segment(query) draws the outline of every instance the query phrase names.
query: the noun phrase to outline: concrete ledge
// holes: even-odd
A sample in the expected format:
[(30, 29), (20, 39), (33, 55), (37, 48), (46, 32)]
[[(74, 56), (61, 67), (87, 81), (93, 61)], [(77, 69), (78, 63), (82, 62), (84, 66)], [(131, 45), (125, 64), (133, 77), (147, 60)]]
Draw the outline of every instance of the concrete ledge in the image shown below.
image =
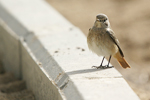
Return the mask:
[[(20, 57), (19, 53), (20, 55), (19, 44), (19, 37), (17, 37), (17, 35), (13, 32), (9, 29), (11, 28), (5, 27), (8, 25), (4, 25), (6, 24), (0, 19), (0, 60), (2, 60), (3, 64), (4, 67), (5, 65), (5, 70), (9, 71), (13, 71), (16, 77), (21, 78), (18, 76), (21, 76), (20, 61)], [(9, 32), (11, 32), (11, 36), (10, 34)], [(11, 66), (13, 67), (10, 67)]]
[[(93, 65), (98, 65), (102, 58), (90, 53), (87, 47), (86, 41), (85, 37), (79, 29), (75, 27), (69, 22), (64, 18), (48, 4), (42, 0), (1, 0), (0, 3), (0, 53), (5, 69), (15, 72), (17, 77), (26, 80), (27, 86), (29, 88), (33, 91), (37, 100), (93, 100), (113, 100), (140, 100), (137, 96), (122, 77), (122, 76), (115, 68), (104, 70), (99, 69), (99, 70), (90, 68)], [(7, 64), (11, 65), (11, 68), (7, 68)], [(107, 61), (104, 62), (106, 65)]]

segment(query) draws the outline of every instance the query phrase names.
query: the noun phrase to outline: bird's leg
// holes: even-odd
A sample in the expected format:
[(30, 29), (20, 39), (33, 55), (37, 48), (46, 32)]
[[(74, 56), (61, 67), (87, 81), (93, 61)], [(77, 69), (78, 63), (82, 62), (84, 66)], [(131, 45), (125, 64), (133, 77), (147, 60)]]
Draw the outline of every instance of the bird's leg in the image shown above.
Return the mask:
[(111, 59), (111, 55), (110, 55), (108, 63), (109, 64), (105, 66), (108, 68), (112, 68), (114, 66), (109, 66), (110, 61)]
[(102, 66), (105, 56), (104, 56), (101, 62), (100, 66), (91, 66), (98, 69), (99, 68), (103, 69), (105, 69), (103, 68), (107, 66)]
[(104, 56), (100, 65), (101, 66), (91, 66), (93, 67), (98, 69), (98, 68), (102, 69), (111, 68), (114, 66), (109, 66), (110, 61), (111, 59), (111, 55), (110, 55), (108, 63), (109, 64), (104, 66), (102, 65), (104, 60), (105, 56)]
[(104, 56), (101, 62), (100, 66), (102, 66), (105, 56)]

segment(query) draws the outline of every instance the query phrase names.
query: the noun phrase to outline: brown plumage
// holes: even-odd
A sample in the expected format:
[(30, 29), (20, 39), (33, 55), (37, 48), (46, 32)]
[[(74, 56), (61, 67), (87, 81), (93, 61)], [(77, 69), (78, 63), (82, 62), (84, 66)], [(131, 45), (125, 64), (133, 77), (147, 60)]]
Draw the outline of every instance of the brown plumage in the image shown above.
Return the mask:
[[(103, 14), (100, 14), (96, 16), (96, 20), (93, 27), (89, 29), (89, 31), (87, 39), (88, 46), (91, 51), (95, 53), (99, 56), (104, 56), (104, 57), (100, 66), (96, 67), (97, 68), (106, 68), (110, 67), (109, 64), (111, 57), (112, 56), (117, 59), (117, 60), (122, 67), (125, 68), (130, 68), (129, 64), (125, 61), (123, 52), (122, 51), (119, 45), (119, 42), (114, 33), (110, 27), (110, 24), (107, 16)], [(110, 56), (109, 61), (107, 66), (102, 66), (103, 61), (105, 57), (106, 56)]]
[(112, 57), (116, 58), (119, 63), (122, 67), (126, 69), (126, 68), (130, 68), (129, 64), (127, 63), (123, 56), (120, 55), (120, 52), (118, 52)]

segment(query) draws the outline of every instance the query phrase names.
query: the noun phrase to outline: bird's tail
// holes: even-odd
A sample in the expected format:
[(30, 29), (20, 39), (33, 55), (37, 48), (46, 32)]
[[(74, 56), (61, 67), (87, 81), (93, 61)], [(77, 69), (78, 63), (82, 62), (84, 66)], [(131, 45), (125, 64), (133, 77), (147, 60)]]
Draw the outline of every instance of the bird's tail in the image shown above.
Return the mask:
[(117, 54), (114, 56), (122, 67), (126, 69), (126, 68), (130, 68), (130, 66), (126, 61), (123, 56), (122, 58), (121, 56)]
[(126, 68), (130, 68), (129, 64), (128, 64), (124, 58), (124, 57), (117, 59), (119, 63), (122, 67), (126, 69)]

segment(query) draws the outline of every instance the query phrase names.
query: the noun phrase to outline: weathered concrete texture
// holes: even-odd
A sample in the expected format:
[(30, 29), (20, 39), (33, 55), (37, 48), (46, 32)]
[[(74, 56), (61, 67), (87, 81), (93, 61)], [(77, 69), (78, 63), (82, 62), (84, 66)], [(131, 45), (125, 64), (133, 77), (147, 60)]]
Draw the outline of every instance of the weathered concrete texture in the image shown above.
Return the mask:
[(8, 9), (4, 7), (3, 8), (3, 4), (2, 6), (0, 2), (0, 15), (1, 19), (4, 19), (2, 20), (6, 23), (5, 24), (9, 25), (10, 28), (13, 29), (14, 32), (18, 34), (18, 36), (26, 36), (28, 34), (28, 30), (25, 28), (24, 27), (22, 24), (22, 23), (19, 22), (18, 19), (17, 20), (13, 14), (12, 15), (10, 10), (9, 12)]
[[(1, 19), (0, 22), (0, 59), (2, 60), (3, 64), (5, 70), (9, 71), (14, 72), (16, 77), (20, 78), (21, 74), (20, 76), (20, 61), (19, 46), (19, 39), (16, 34), (13, 33)], [(10, 67), (11, 66), (13, 67)]]
[[(37, 100), (45, 99), (49, 99), (60, 100), (67, 98), (67, 99), (74, 98), (71, 100), (81, 100), (81, 98), (82, 98), (72, 82), (70, 81), (68, 76), (61, 68), (53, 58), (54, 57), (50, 56), (48, 52), (43, 48), (41, 43), (38, 40), (33, 34), (31, 34), (26, 37), (26, 43), (25, 41), (21, 41), (22, 46), (21, 44), (22, 62), (22, 70), (23, 80), (24, 78), (27, 82), (28, 89), (29, 88), (33, 90)], [(69, 84), (67, 90), (65, 94), (63, 93), (62, 89), (64, 88), (66, 84)], [(67, 94), (68, 96), (65, 95)], [(68, 95), (69, 94), (71, 95)]]
[[(97, 100), (138, 100), (138, 98), (134, 96), (136, 95), (131, 92), (132, 91), (131, 88), (126, 88), (129, 87), (128, 84), (126, 84), (125, 80), (122, 78), (114, 78), (110, 77), (106, 78), (96, 77), (91, 78), (87, 77), (83, 80), (85, 81), (78, 79), (78, 81), (79, 82), (75, 82), (75, 85), (78, 85), (79, 88), (81, 93), (83, 93), (84, 97), (85, 100), (92, 100), (90, 99)], [(84, 83), (89, 83), (93, 85), (83, 84)], [(84, 81), (82, 83), (80, 82), (79, 81)], [(90, 96), (89, 94), (90, 91)]]
[[(44, 75), (48, 73), (42, 72), (44, 70), (40, 70), (42, 69), (41, 63), (35, 58), (34, 57), (34, 56), (30, 50), (26, 45), (24, 42), (24, 45), (21, 46), (22, 58), (22, 68), (23, 72), (22, 70), (23, 79), (27, 81), (26, 84), (27, 82), (27, 88), (29, 88), (33, 91), (36, 96), (35, 95), (36, 99), (37, 100), (52, 100), (50, 99), (57, 100), (62, 100), (62, 98), (57, 88), (57, 85), (56, 87), (53, 83), (52, 84), (53, 80), (49, 80), (49, 76)], [(37, 62), (34, 62), (35, 61)]]
[[(102, 57), (98, 57), (93, 54), (89, 52), (86, 42), (86, 38), (79, 29), (75, 27), (69, 22), (65, 19), (48, 4), (42, 0), (14, 0), (16, 1), (8, 0), (1, 0), (0, 2), (2, 6), (0, 7), (0, 11), (3, 11), (3, 14), (0, 14), (0, 16), (4, 21), (14, 32), (17, 36), (21, 37), (19, 43), (17, 42), (19, 44), (20, 52), (22, 77), (27, 83), (27, 87), (31, 89), (34, 93), (37, 100), (45, 100), (50, 99), (54, 100), (56, 99), (60, 100), (64, 99), (71, 100), (110, 100), (114, 99), (129, 100), (140, 100), (137, 96), (128, 85), (122, 77), (122, 75), (114, 68), (104, 70), (100, 69), (92, 69), (91, 66), (95, 65), (99, 65), (100, 61), (101, 61)], [(13, 20), (15, 17), (14, 26), (4, 16), (6, 15), (10, 17), (8, 18)], [(17, 27), (13, 27), (17, 25), (19, 29), (21, 23), (21, 30), (17, 31)], [(2, 9), (1, 7), (4, 7), (8, 10)], [(107, 64), (107, 61), (104, 61), (104, 64)], [(11, 18), (9, 15), (11, 14)]]

